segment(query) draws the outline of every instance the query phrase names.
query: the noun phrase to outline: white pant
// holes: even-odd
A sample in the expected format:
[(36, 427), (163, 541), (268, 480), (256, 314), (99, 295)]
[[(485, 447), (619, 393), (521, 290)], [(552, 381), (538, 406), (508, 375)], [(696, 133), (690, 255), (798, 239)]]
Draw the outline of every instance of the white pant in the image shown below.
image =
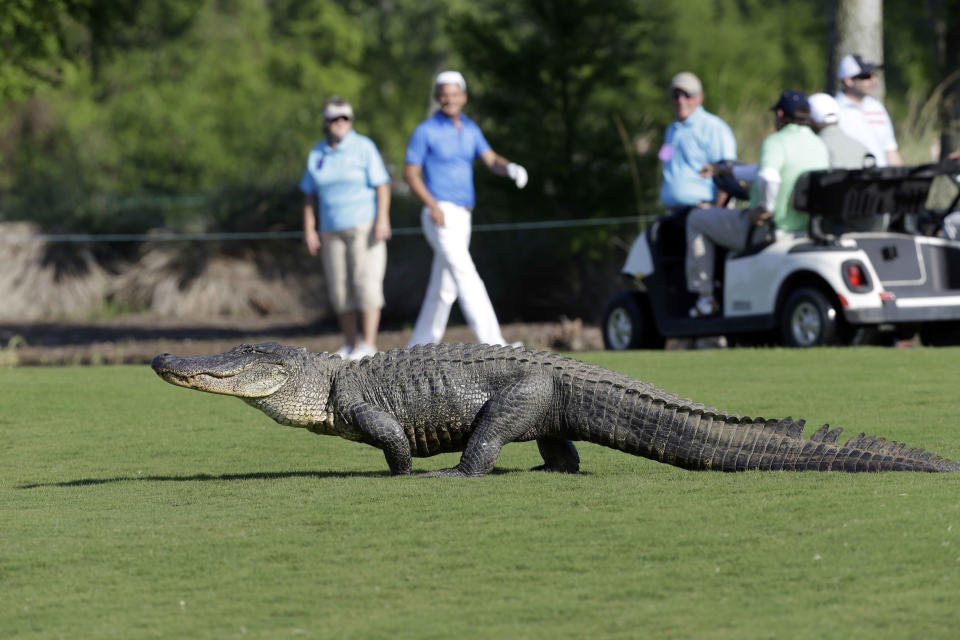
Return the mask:
[(433, 222), (429, 208), (424, 207), (420, 218), (426, 239), (434, 251), (434, 255), (428, 288), (409, 345), (439, 343), (444, 334), (453, 302), (458, 300), (462, 312), (468, 324), (481, 343), (501, 345), (505, 344), (491, 301), (469, 253), (472, 214), (467, 209), (448, 202), (439, 202), (444, 215), (444, 226), (439, 227)]

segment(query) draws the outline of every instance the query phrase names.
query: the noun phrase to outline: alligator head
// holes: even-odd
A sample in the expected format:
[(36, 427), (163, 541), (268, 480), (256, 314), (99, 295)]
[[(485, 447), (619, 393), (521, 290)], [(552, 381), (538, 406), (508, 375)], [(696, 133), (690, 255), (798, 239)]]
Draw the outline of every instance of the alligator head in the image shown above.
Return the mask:
[(171, 354), (160, 354), (153, 359), (151, 366), (158, 375), (171, 384), (207, 392), (238, 397), (267, 414), (282, 425), (309, 427), (332, 420), (328, 407), (331, 373), (340, 359), (335, 356), (307, 352), (304, 348), (290, 347), (271, 342), (253, 345), (243, 344), (219, 355), (180, 358)]

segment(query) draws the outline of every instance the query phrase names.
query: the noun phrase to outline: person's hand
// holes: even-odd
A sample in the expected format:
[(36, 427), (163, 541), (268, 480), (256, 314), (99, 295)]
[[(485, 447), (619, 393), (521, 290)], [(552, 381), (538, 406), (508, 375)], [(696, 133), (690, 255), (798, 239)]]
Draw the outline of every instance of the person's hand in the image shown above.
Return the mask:
[(305, 231), (304, 242), (308, 251), (311, 256), (316, 255), (321, 246), (321, 240), (316, 230), (312, 229)]
[(444, 226), (445, 221), (444, 214), (441, 208), (436, 204), (430, 206), (430, 214), (432, 219), (436, 226)]
[(392, 235), (392, 230), (389, 222), (378, 218), (374, 226), (374, 240), (378, 242), (391, 240)]
[(699, 175), (702, 178), (712, 178), (717, 174), (717, 170), (715, 164), (711, 163), (708, 163), (701, 168)]
[(514, 181), (518, 189), (523, 189), (526, 185), (528, 181), (528, 175), (526, 169), (521, 165), (514, 163), (508, 163), (506, 167), (507, 176)]
[(747, 211), (749, 221), (756, 226), (762, 226), (772, 217), (772, 213), (764, 209), (760, 204)]

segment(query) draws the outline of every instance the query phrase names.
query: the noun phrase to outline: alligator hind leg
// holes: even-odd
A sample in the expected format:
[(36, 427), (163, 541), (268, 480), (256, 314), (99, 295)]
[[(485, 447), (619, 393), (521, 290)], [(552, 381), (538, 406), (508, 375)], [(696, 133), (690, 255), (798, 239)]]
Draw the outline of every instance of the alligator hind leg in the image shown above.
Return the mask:
[(532, 439), (530, 434), (543, 423), (550, 406), (552, 387), (549, 377), (541, 374), (531, 374), (526, 377), (507, 385), (492, 396), (483, 406), (474, 420), (474, 428), (457, 467), (422, 474), (423, 477), (476, 477), (485, 475), (492, 470), (503, 446), (519, 439), (526, 434), (525, 440)]
[(577, 450), (572, 441), (553, 437), (537, 438), (538, 448), (544, 460), (544, 464), (532, 468), (531, 471), (543, 471), (569, 473), (579, 473), (580, 458)]

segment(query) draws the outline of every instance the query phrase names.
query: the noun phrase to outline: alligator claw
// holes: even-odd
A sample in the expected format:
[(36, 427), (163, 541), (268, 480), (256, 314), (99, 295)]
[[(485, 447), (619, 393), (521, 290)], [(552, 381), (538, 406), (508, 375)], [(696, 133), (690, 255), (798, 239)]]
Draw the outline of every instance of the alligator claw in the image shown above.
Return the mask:
[(435, 477), (447, 477), (464, 478), (469, 476), (457, 468), (448, 468), (418, 474), (414, 477), (422, 478)]

